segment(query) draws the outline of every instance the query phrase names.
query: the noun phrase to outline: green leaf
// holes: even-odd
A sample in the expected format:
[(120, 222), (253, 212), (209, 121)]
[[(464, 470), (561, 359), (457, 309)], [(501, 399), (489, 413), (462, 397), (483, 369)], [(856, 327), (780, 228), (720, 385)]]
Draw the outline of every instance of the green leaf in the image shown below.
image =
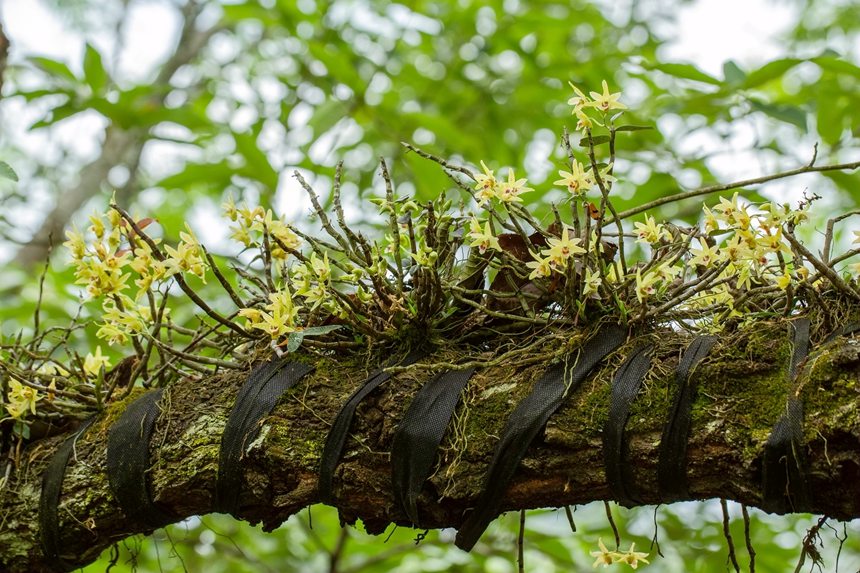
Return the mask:
[(66, 80), (74, 84), (78, 84), (79, 80), (66, 64), (60, 61), (44, 57), (33, 57), (29, 60), (38, 68), (52, 76), (58, 79)]
[(845, 100), (840, 97), (826, 102), (821, 100), (818, 106), (816, 119), (817, 123), (817, 130), (827, 144), (834, 145), (838, 143), (845, 129), (845, 120), (846, 116), (850, 116), (850, 104), (846, 106)]
[(29, 425), (17, 419), (13, 427), (13, 433), (18, 436), (26, 440), (30, 438), (30, 429)]
[(650, 130), (655, 129), (651, 126), (626, 125), (620, 126), (615, 128), (615, 132), (632, 132), (637, 131)]
[(238, 23), (244, 20), (254, 19), (259, 20), (265, 25), (274, 25), (279, 22), (276, 16), (277, 12), (260, 5), (256, 2), (247, 2), (239, 4), (227, 4), (222, 6), (225, 21)]
[(857, 66), (843, 59), (836, 57), (818, 57), (811, 60), (823, 69), (837, 73), (851, 75), (860, 78), (860, 67)]
[(102, 93), (108, 82), (109, 77), (104, 67), (101, 55), (91, 44), (87, 43), (83, 63), (83, 68), (85, 80), (91, 88), (94, 94), (98, 94)]
[(304, 332), (300, 331), (289, 333), (288, 340), (286, 351), (287, 353), (291, 353), (296, 351), (300, 346), (303, 341), (304, 336)]
[(227, 186), (234, 171), (225, 160), (218, 163), (187, 163), (181, 171), (168, 176), (153, 184), (154, 187), (161, 187), (165, 189), (182, 189), (186, 190), (190, 187), (201, 184), (208, 185), (214, 188)]
[(334, 126), (346, 115), (347, 111), (346, 107), (344, 103), (334, 99), (330, 99), (317, 106), (313, 114), (307, 124), (314, 129), (314, 137), (318, 138)]
[(741, 85), (746, 79), (746, 73), (732, 60), (727, 60), (723, 65), (723, 73), (725, 82), (731, 85)]
[(590, 143), (588, 138), (582, 138), (579, 142), (579, 147), (589, 147), (590, 144), (596, 146), (604, 144), (610, 142), (610, 136), (606, 135), (601, 135), (597, 136), (593, 136)]
[(651, 69), (655, 69), (675, 77), (697, 81), (718, 86), (722, 85), (722, 82), (704, 72), (692, 64), (667, 63), (651, 65)]
[(14, 96), (20, 96), (29, 102), (43, 97), (50, 96), (64, 95), (71, 99), (75, 94), (74, 90), (49, 88), (47, 89), (39, 89), (18, 91), (14, 91), (7, 95)]
[(774, 79), (781, 77), (789, 70), (803, 62), (805, 60), (794, 58), (787, 58), (773, 61), (766, 64), (760, 68), (749, 73), (744, 82), (744, 88), (750, 88), (757, 87)]
[(751, 105), (754, 110), (760, 111), (773, 118), (796, 126), (804, 133), (808, 131), (807, 120), (807, 113), (798, 107), (786, 105), (766, 103), (754, 100), (750, 100)]
[(16, 182), (19, 180), (17, 175), (15, 171), (6, 163), (0, 160), (0, 178), (8, 179)]
[(243, 168), (239, 170), (242, 175), (254, 180), (259, 181), (271, 191), (275, 191), (278, 185), (279, 175), (269, 162), (267, 155), (257, 146), (257, 134), (253, 132), (238, 133), (234, 131), (233, 135), (238, 151), (244, 158), (247, 164)]
[(44, 118), (34, 123), (29, 129), (36, 129), (49, 126), (68, 118), (78, 113), (85, 111), (86, 110), (77, 104), (65, 103), (50, 110)]
[(313, 336), (317, 335), (326, 334), (342, 327), (341, 325), (326, 325), (324, 326), (320, 326), (310, 327), (303, 329), (302, 334), (305, 336)]

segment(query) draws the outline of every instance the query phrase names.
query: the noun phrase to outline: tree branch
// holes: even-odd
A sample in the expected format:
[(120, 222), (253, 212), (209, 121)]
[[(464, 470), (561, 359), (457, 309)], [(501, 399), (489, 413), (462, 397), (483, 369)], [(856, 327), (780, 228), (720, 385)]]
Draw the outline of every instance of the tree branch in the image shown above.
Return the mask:
[[(799, 390), (804, 401), (805, 456), (808, 464), (812, 511), (843, 519), (860, 517), (860, 383), (860, 347), (848, 338), (814, 346), (793, 387), (785, 378), (790, 347), (786, 322), (759, 322), (742, 332), (724, 336), (695, 372), (699, 390), (693, 409), (692, 431), (688, 449), (688, 478), (692, 499), (724, 498), (755, 506), (761, 505), (761, 466), (764, 446), (790, 395)], [(369, 365), (363, 355), (303, 358), (313, 360), (317, 370), (294, 387), (266, 420), (259, 438), (246, 450), (239, 516), (270, 530), (317, 499), (317, 466), (330, 423), (350, 393), (364, 381)], [(572, 395), (548, 423), (542, 438), (532, 445), (504, 499), (503, 510), (579, 504), (611, 498), (604, 474), (601, 432), (607, 416), (612, 376), (623, 359), (644, 339), (640, 336), (620, 349)], [(185, 380), (166, 389), (163, 410), (150, 444), (152, 492), (159, 505), (180, 518), (211, 512), (221, 434), (238, 389), (248, 372), (223, 371), (216, 376)], [(516, 368), (502, 364), (481, 369), (469, 383), (460, 410), (441, 447), (438, 470), (425, 486), (418, 505), (422, 528), (459, 526), (479, 495), (487, 467), (506, 419), (546, 366), (537, 364)], [(399, 372), (361, 405), (335, 479), (335, 492), (343, 521), (350, 523), (361, 517), (368, 532), (381, 532), (390, 522), (405, 523), (405, 517), (392, 502), (388, 450), (394, 430), (417, 388), (433, 374), (424, 368)], [(106, 438), (109, 427), (128, 401), (110, 404), (78, 442), (75, 462), (67, 468), (59, 514), (63, 557), (80, 566), (94, 560), (105, 547), (129, 535), (147, 531), (146, 525), (127, 522), (109, 491), (105, 470)], [(657, 464), (660, 435), (671, 406), (672, 385), (679, 354), (690, 340), (678, 333), (665, 331), (646, 336), (655, 346), (653, 366), (633, 407), (627, 428), (629, 465), (643, 503), (661, 503), (657, 487)], [(54, 450), (68, 436), (59, 436), (30, 444), (0, 498), (0, 571), (46, 571), (39, 544), (38, 507), (41, 474)], [(447, 350), (445, 360), (457, 362), (476, 358), (463, 351)], [(815, 332), (813, 340), (822, 340), (826, 333)]]

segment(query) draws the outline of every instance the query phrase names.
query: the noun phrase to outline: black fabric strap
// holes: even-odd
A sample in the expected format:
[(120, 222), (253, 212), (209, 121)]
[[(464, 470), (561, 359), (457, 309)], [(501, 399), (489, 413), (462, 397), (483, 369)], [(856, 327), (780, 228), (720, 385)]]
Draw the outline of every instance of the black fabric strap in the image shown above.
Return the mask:
[(58, 508), (64, 478), (67, 465), (75, 446), (77, 440), (94, 421), (96, 417), (92, 417), (82, 423), (79, 429), (58, 448), (51, 459), (43, 474), (39, 506), (39, 520), (42, 551), (49, 566), (58, 571), (69, 571), (75, 568), (60, 557), (60, 538), (58, 514)]
[[(335, 470), (340, 460), (342, 453), (356, 409), (361, 402), (374, 390), (384, 382), (391, 378), (391, 374), (380, 369), (373, 371), (364, 384), (352, 393), (336, 417), (326, 439), (320, 465), (318, 488), (320, 501), (329, 505), (334, 505), (333, 480)], [(413, 351), (404, 358), (398, 365), (407, 366), (414, 363), (427, 354), (422, 351)]]
[(173, 516), (159, 508), (151, 499), (147, 477), (147, 473), (150, 463), (149, 448), (152, 431), (161, 412), (159, 405), (164, 389), (156, 389), (146, 393), (129, 405), (118, 420), (112, 426), (108, 436), (107, 459), (107, 472), (111, 490), (127, 519), (156, 528), (162, 527), (175, 520)]
[(663, 430), (659, 451), (658, 472), (658, 486), (661, 498), (665, 503), (687, 498), (689, 494), (687, 480), (687, 448), (692, 418), (692, 406), (697, 394), (697, 384), (690, 376), (691, 371), (705, 358), (718, 340), (715, 336), (705, 335), (696, 337), (689, 345), (685, 351), (676, 370), (675, 391), (674, 398), (667, 422)]
[(484, 480), (484, 487), (475, 509), (466, 520), (458, 532), (455, 543), (460, 548), (468, 551), (473, 547), (491, 521), (499, 514), (503, 495), (529, 446), (553, 413), (557, 410), (568, 391), (575, 391), (599, 362), (626, 340), (626, 329), (616, 325), (604, 325), (580, 349), (566, 360), (551, 366), (537, 382), (531, 392), (517, 406), (508, 419)]
[(824, 343), (828, 343), (842, 336), (845, 336), (853, 334), (860, 330), (860, 322), (854, 322), (846, 325), (840, 328), (833, 332), (825, 338)]
[(241, 462), (248, 444), (252, 442), (259, 433), (262, 419), (270, 413), (286, 391), (314, 369), (311, 366), (297, 362), (289, 362), (279, 359), (274, 359), (253, 369), (249, 379), (238, 392), (236, 401), (228, 419), (221, 440), (214, 506), (215, 511), (235, 515), (238, 510), (242, 481)]
[(415, 526), (419, 523), (416, 501), (426, 480), (430, 476), (438, 449), (454, 411), (460, 399), (461, 392), (476, 369), (470, 368), (463, 370), (449, 371), (441, 374), (428, 382), (418, 391), (400, 423), (393, 438), (391, 453), (393, 494), (396, 502)]
[(603, 430), (603, 444), (606, 478), (614, 499), (623, 505), (630, 506), (637, 504), (632, 478), (626, 461), (628, 446), (625, 440), (625, 427), (629, 417), (631, 406), (638, 394), (643, 380), (650, 367), (653, 349), (652, 345), (643, 345), (634, 350), (614, 376), (608, 417)]
[[(786, 411), (776, 423), (766, 443), (762, 463), (762, 508), (769, 512), (780, 513), (808, 511), (809, 506), (808, 479), (808, 471), (803, 448), (803, 402), (792, 392), (786, 404)], [(789, 370), (789, 376), (793, 386), (801, 363), (808, 355), (810, 321), (805, 318), (792, 321), (793, 337), (793, 348)]]

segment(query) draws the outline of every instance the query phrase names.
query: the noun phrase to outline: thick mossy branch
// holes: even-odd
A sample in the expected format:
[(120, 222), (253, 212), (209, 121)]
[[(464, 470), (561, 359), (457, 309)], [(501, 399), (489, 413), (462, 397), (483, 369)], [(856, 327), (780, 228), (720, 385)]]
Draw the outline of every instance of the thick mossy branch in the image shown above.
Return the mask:
[[(546, 360), (531, 360), (577, 347), (581, 338), (575, 331), (553, 331), (532, 338), (534, 353), (510, 353), (507, 360), (493, 360), (497, 349), (509, 344), (504, 338), (475, 349), (442, 349), (428, 358), (424, 365), (400, 371), (362, 404), (334, 482), (343, 521), (351, 523), (360, 518), (370, 532), (382, 532), (390, 522), (406, 522), (391, 498), (388, 448), (396, 425), (417, 389), (433, 374), (428, 364), (486, 362), (469, 383), (439, 453), (439, 466), (426, 485), (418, 507), (423, 527), (458, 526), (482, 489), (483, 477), (506, 418), (546, 367)], [(646, 338), (656, 344), (655, 359), (628, 422), (629, 463), (644, 503), (660, 503), (656, 481), (659, 437), (668, 412), (675, 366), (690, 338), (677, 332), (665, 331), (635, 335), (566, 400), (522, 464), (502, 506), (507, 510), (576, 504), (610, 498), (604, 473), (601, 431), (607, 416), (612, 375), (629, 352)], [(764, 445), (791, 392), (795, 391), (786, 377), (790, 347), (787, 323), (757, 322), (733, 334), (724, 336), (695, 373), (699, 386), (688, 453), (688, 474), (692, 499), (722, 497), (755, 506), (761, 503), (761, 459)], [(289, 392), (266, 421), (244, 459), (240, 517), (271, 529), (316, 500), (316, 469), (330, 423), (349, 394), (364, 381), (376, 359), (342, 353), (336, 356), (298, 355), (317, 369)], [(860, 517), (860, 341), (842, 337), (824, 344), (823, 321), (813, 321), (822, 327), (812, 338), (816, 341), (795, 385), (805, 402), (804, 439), (814, 511), (843, 519)], [(226, 370), (213, 378), (186, 378), (165, 389), (165, 404), (151, 443), (152, 490), (159, 504), (180, 518), (211, 511), (221, 435), (238, 390), (249, 371)], [(63, 556), (76, 565), (91, 562), (107, 545), (147, 529), (126, 519), (110, 493), (105, 469), (107, 432), (132, 397), (111, 404), (79, 442), (65, 478), (59, 514)], [(42, 470), (66, 434), (32, 443), (22, 454), (22, 462), (0, 494), (0, 571), (47, 571), (41, 555), (37, 512)]]

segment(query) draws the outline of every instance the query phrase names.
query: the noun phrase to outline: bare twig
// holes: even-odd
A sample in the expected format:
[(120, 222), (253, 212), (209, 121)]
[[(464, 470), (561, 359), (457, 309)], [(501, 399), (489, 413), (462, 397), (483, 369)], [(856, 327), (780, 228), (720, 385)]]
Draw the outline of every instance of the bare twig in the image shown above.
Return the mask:
[(442, 158), (426, 152), (406, 142), (400, 142), (407, 149), (414, 152), (424, 158), (432, 161), (440, 165), (447, 170), (458, 172), (465, 175), (476, 182), (476, 178), (472, 171), (465, 167), (453, 164)]
[(740, 568), (736, 557), (734, 545), (731, 533), (729, 527), (729, 517), (727, 504), (726, 500), (721, 498), (720, 503), (722, 511), (723, 521), (723, 533), (727, 543), (728, 551), (728, 557), (736, 573), (740, 573)]
[[(723, 184), (709, 186), (661, 198), (627, 210), (618, 214), (618, 219), (626, 219), (630, 217), (647, 211), (662, 205), (704, 195), (768, 182), (811, 172), (847, 171), (860, 168), (860, 161), (819, 166), (807, 165), (791, 170), (769, 175)], [(609, 220), (607, 224), (614, 221)]]

